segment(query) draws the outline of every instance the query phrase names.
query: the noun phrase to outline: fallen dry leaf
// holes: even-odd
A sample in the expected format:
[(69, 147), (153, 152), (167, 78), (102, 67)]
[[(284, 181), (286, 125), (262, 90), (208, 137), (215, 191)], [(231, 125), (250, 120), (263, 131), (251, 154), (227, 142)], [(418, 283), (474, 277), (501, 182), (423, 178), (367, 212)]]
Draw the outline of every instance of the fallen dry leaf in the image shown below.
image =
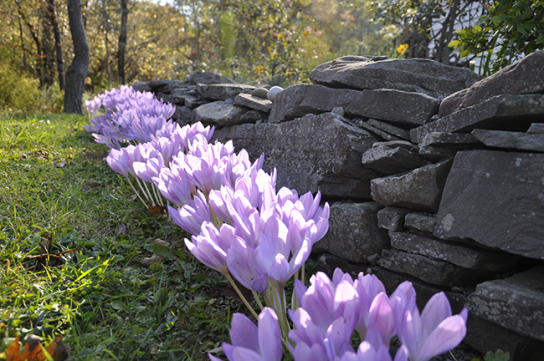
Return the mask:
[(164, 246), (168, 248), (171, 246), (171, 243), (165, 241), (160, 239), (156, 239), (151, 243), (154, 244)]
[(100, 188), (104, 187), (104, 183), (100, 182), (88, 182), (82, 186), (83, 191), (87, 193), (94, 191)]
[(149, 207), (148, 211), (148, 215), (151, 217), (152, 217), (156, 218), (166, 214), (166, 209), (168, 208), (158, 205), (154, 206)]
[(156, 254), (154, 254), (150, 257), (146, 257), (141, 260), (141, 263), (145, 266), (150, 266), (150, 265), (162, 262), (163, 258), (163, 257)]

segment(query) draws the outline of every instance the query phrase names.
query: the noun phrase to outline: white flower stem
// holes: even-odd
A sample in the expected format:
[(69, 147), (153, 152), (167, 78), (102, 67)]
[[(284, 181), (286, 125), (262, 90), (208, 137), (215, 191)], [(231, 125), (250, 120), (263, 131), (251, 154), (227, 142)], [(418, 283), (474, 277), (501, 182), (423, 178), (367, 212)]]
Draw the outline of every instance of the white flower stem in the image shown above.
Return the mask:
[(146, 208), (147, 206), (147, 205), (140, 195), (138, 191), (135, 188), (130, 180), (129, 176), (127, 176), (126, 179), (127, 179), (129, 184), (137, 196), (144, 205)]
[(228, 272), (225, 275), (235, 290), (238, 295), (249, 310), (255, 318), (257, 320), (258, 320), (258, 316), (254, 309), (252, 308), (246, 298), (245, 298)]

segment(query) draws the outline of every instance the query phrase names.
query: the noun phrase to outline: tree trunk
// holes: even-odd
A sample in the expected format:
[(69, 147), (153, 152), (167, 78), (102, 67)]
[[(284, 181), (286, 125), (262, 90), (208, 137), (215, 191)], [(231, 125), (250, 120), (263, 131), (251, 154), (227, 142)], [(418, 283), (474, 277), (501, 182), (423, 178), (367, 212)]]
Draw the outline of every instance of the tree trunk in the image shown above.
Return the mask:
[(41, 56), (43, 60), (42, 65), (42, 81), (41, 86), (51, 86), (54, 82), (55, 77), (54, 62), (54, 51), (52, 31), (52, 24), (51, 24), (49, 4), (45, 1), (42, 0), (40, 7), (41, 29), (42, 29), (41, 36), (42, 52)]
[(55, 41), (56, 58), (59, 86), (61, 90), (64, 90), (65, 83), (65, 79), (62, 49), (61, 38), (55, 11), (55, 7), (54, 0), (48, 0), (50, 20), (52, 24)]
[(83, 26), (81, 12), (81, 0), (68, 0), (68, 11), (70, 30), (74, 47), (74, 58), (66, 73), (66, 81), (64, 101), (64, 111), (68, 113), (76, 113), (83, 114), (83, 106), (82, 97), (85, 79), (87, 75), (89, 63), (89, 48)]
[(124, 85), (126, 81), (125, 76), (125, 58), (127, 38), (128, 9), (128, 0), (121, 0), (121, 8), (122, 12), (120, 33), (118, 43), (118, 73), (119, 81)]
[(29, 72), (28, 71), (27, 68), (26, 57), (26, 53), (25, 49), (23, 32), (22, 27), (21, 20), (22, 14), (20, 6), (18, 0), (15, 0), (16, 2), (17, 7), (18, 11), (18, 19), (20, 34), (21, 41), (21, 45), (23, 57), (23, 62), (25, 73)]

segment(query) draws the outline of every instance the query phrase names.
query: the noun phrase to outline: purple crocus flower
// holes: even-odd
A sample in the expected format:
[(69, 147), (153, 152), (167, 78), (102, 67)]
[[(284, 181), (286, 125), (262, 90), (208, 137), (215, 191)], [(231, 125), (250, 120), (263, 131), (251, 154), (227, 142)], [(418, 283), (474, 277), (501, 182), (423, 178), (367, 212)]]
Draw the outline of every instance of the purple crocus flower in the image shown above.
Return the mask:
[[(280, 331), (277, 317), (274, 311), (269, 308), (264, 308), (259, 316), (258, 327), (244, 315), (239, 313), (234, 314), (230, 334), (232, 345), (223, 342), (223, 349), (229, 361), (281, 361), (282, 355), (282, 348)], [(222, 361), (215, 356), (209, 355), (211, 361)]]
[(192, 242), (185, 238), (185, 243), (190, 252), (201, 262), (211, 268), (223, 274), (228, 274), (227, 259), (227, 251), (231, 246), (235, 238), (234, 232), (234, 228), (225, 224), (222, 225), (219, 230), (210, 222), (204, 222), (201, 228), (201, 232), (198, 236), (192, 235)]
[(253, 290), (260, 294), (264, 292), (268, 289), (268, 275), (264, 273), (256, 266), (255, 259), (255, 248), (247, 243), (239, 237), (236, 237), (233, 241), (230, 248), (227, 252), (227, 262), (228, 268), (235, 279), (237, 279), (242, 285), (248, 289)]
[(364, 339), (368, 327), (366, 323), (371, 305), (375, 297), (380, 293), (385, 293), (385, 288), (382, 282), (374, 275), (364, 275), (360, 273), (357, 280), (353, 283), (357, 290), (359, 297), (359, 317), (355, 327), (362, 339)]
[[(392, 360), (387, 348), (383, 344), (376, 348), (373, 345), (366, 341), (363, 341), (359, 346), (356, 354), (353, 352), (348, 352), (344, 353), (340, 359), (340, 361), (390, 361)], [(399, 348), (395, 357), (394, 361), (409, 361), (404, 350), (402, 352)]]
[(459, 315), (451, 316), (451, 309), (447, 298), (442, 291), (431, 298), (420, 315), (417, 309), (406, 311), (403, 320), (401, 328), (398, 332), (399, 339), (406, 346), (411, 361), (427, 361), (436, 356), (455, 348), (462, 340), (466, 333), (466, 328), (467, 310), (463, 309)]
[(147, 160), (147, 162), (134, 162), (132, 165), (135, 172), (138, 177), (144, 181), (148, 183), (157, 184), (159, 183), (159, 176), (161, 169), (165, 167), (165, 164), (162, 156), (159, 152), (155, 152), (154, 157)]
[(106, 159), (107, 162), (111, 169), (118, 173), (122, 174), (123, 176), (128, 177), (129, 171), (129, 157), (127, 152), (125, 148), (121, 148), (120, 150), (115, 149), (111, 149)]
[(210, 222), (212, 221), (211, 214), (206, 198), (202, 192), (197, 191), (197, 195), (186, 203), (182, 208), (178, 209), (168, 206), (169, 213), (175, 223), (182, 228), (191, 234), (196, 235), (200, 234), (201, 230), (201, 226), (205, 221)]
[(191, 198), (192, 195), (187, 176), (184, 169), (174, 164), (171, 168), (164, 167), (160, 169), (159, 180), (157, 186), (162, 195), (169, 201), (181, 207), (187, 203)]
[(395, 324), (393, 311), (386, 293), (380, 292), (373, 300), (366, 317), (365, 322), (367, 329), (372, 329), (378, 332), (380, 339), (380, 343), (382, 343), (386, 346), (389, 346), (390, 340), (395, 334)]

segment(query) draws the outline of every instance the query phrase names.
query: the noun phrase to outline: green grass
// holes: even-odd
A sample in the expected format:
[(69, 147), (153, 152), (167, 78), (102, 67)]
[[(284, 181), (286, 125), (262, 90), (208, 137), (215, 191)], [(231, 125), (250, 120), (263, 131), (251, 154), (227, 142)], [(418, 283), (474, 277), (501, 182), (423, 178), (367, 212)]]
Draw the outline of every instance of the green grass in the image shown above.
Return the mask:
[[(183, 239), (188, 236), (170, 220), (148, 217), (144, 208), (134, 196), (128, 184), (101, 160), (107, 155), (107, 147), (95, 143), (82, 127), (89, 122), (84, 116), (62, 115), (30, 116), (0, 113), (0, 360), (8, 342), (18, 335), (23, 338), (30, 334), (41, 336), (47, 345), (55, 336), (63, 335), (73, 360), (206, 360), (206, 353), (228, 340), (231, 315), (242, 310), (240, 301), (229, 296), (226, 279), (197, 262), (184, 248)], [(149, 249), (166, 256), (162, 262), (147, 267), (141, 264), (141, 259), (152, 255)], [(73, 250), (58, 257), (40, 257), (42, 244), (51, 239), (50, 254)], [(171, 247), (160, 252), (150, 244), (157, 238), (170, 242)]]

